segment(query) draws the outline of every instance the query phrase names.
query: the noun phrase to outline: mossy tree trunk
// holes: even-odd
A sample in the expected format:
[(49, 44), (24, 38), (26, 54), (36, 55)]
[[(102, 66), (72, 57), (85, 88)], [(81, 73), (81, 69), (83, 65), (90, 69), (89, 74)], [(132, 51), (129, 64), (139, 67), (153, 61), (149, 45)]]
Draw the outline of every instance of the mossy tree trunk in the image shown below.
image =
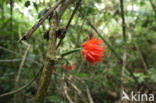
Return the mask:
[(51, 78), (52, 72), (55, 68), (54, 65), (55, 67), (55, 61), (50, 59), (49, 57), (48, 59), (48, 55), (49, 55), (55, 58), (56, 54), (56, 43), (57, 39), (56, 35), (56, 31), (59, 25), (59, 20), (60, 22), (61, 17), (67, 8), (72, 2), (76, 1), (77, 0), (66, 0), (61, 4), (60, 4), (58, 8), (57, 8), (55, 12), (54, 11), (52, 17), (51, 22), (49, 36), (48, 46), (47, 55), (45, 61), (45, 63), (42, 73), (39, 84), (36, 95), (34, 103), (43, 103), (45, 98), (46, 97), (49, 84)]
[[(52, 71), (54, 68), (55, 62), (54, 60), (50, 60), (48, 57), (48, 56), (46, 58), (46, 59), (44, 67), (42, 73), (40, 80), (40, 81), (37, 92), (35, 100), (35, 103), (43, 103), (43, 101), (46, 95), (49, 83), (51, 77)], [(50, 55), (54, 57), (55, 57), (56, 51), (56, 29), (58, 25), (57, 17), (56, 14), (54, 14), (51, 21), (51, 26), (49, 34), (48, 48), (47, 55), (48, 55)]]

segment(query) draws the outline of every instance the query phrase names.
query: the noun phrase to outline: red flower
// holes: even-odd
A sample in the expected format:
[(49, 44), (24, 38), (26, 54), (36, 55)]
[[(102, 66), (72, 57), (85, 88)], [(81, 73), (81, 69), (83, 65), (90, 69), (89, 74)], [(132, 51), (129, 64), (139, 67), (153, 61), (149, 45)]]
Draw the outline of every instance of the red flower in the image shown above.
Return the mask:
[(81, 50), (81, 54), (84, 56), (85, 60), (93, 64), (98, 63), (96, 62), (101, 62), (102, 56), (103, 56), (102, 52), (104, 51), (104, 47), (99, 46), (101, 43), (102, 45), (102, 40), (101, 39), (99, 40), (98, 41), (96, 37), (93, 37), (90, 41), (90, 37), (88, 37), (88, 40), (84, 43), (82, 45), (83, 49)]
[(75, 63), (77, 62), (73, 62), (70, 66), (64, 65), (61, 67), (65, 70), (74, 70), (75, 66)]

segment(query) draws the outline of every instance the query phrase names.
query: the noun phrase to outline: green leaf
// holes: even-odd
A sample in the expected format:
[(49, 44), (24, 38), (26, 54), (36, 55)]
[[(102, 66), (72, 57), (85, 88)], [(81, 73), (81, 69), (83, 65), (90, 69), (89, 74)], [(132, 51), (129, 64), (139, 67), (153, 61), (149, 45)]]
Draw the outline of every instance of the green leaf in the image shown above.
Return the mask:
[(87, 74), (85, 73), (77, 73), (76, 76), (80, 77), (84, 77), (82, 78), (87, 77)]

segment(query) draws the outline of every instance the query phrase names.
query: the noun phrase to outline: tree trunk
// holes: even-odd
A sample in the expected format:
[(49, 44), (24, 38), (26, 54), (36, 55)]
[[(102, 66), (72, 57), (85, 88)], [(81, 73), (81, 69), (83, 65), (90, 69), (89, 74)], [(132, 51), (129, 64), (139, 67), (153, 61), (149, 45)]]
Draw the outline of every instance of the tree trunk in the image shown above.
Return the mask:
[(52, 72), (55, 68), (54, 65), (55, 67), (55, 62), (54, 60), (50, 60), (50, 58), (48, 58), (48, 54), (49, 55), (53, 57), (57, 56), (56, 55), (56, 39), (57, 41), (56, 35), (56, 31), (58, 27), (60, 19), (64, 12), (69, 6), (72, 2), (77, 1), (75, 0), (65, 0), (62, 4), (61, 3), (55, 12), (53, 12), (53, 16), (52, 16), (50, 29), (49, 36), (48, 47), (47, 54), (44, 67), (42, 73), (39, 84), (35, 99), (34, 103), (43, 103), (47, 93), (48, 87), (50, 80)]

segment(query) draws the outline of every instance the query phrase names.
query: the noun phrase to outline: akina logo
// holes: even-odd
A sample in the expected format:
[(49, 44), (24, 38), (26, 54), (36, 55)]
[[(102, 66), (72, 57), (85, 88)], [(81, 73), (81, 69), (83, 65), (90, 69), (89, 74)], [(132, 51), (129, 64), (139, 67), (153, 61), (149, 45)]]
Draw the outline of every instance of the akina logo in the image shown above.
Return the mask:
[(154, 94), (142, 94), (139, 92), (136, 93), (132, 91), (131, 92), (129, 96), (124, 90), (122, 93), (122, 96), (121, 101), (125, 100), (132, 101), (154, 101)]

